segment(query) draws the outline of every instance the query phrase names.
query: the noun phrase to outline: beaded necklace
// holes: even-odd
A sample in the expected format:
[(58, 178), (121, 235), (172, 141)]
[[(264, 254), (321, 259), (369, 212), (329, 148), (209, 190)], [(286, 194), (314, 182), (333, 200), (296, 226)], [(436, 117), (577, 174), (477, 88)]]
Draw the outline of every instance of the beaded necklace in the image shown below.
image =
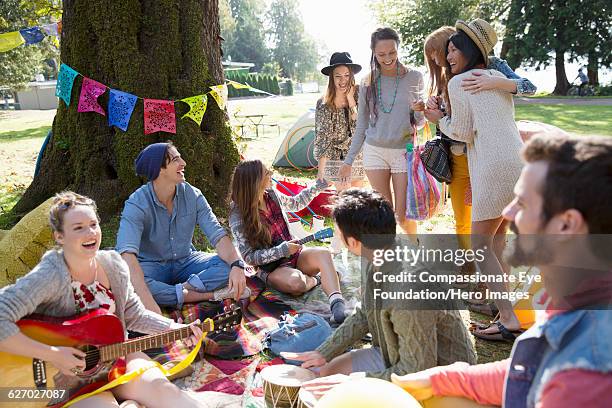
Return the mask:
[(383, 103), (381, 93), (381, 74), (378, 75), (377, 80), (377, 85), (378, 101), (380, 105), (381, 109), (384, 113), (390, 113), (394, 106), (396, 99), (399, 82), (400, 65), (398, 61), (396, 64), (396, 70), (395, 85), (393, 98), (390, 108), (386, 109)]

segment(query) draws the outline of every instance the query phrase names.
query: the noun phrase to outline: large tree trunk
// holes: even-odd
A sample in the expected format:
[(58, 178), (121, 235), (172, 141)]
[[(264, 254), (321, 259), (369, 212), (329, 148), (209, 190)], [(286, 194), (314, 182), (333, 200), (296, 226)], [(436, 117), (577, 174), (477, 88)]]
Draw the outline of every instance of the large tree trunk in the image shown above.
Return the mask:
[(552, 94), (559, 95), (566, 95), (570, 85), (567, 79), (565, 68), (565, 63), (564, 54), (565, 54), (563, 50), (555, 50), (555, 55), (556, 84)]
[(589, 53), (588, 59), (587, 72), (588, 79), (590, 84), (594, 86), (599, 86), (598, 68), (599, 64), (595, 53)]
[[(131, 93), (143, 98), (175, 100), (206, 93), (209, 86), (223, 82), (219, 39), (218, 0), (213, 0), (63, 0), (61, 60), (83, 75), (116, 89)], [(211, 97), (201, 127), (189, 119), (180, 119), (189, 109), (185, 103), (176, 103), (176, 135), (165, 133), (144, 135), (143, 101), (137, 101), (127, 132), (108, 127), (106, 117), (93, 112), (77, 113), (77, 107), (82, 78), (77, 77), (73, 88), (71, 105), (67, 107), (61, 100), (53, 125), (53, 136), (44, 154), (40, 171), (14, 209), (19, 213), (26, 212), (53, 194), (67, 188), (89, 196), (96, 200), (102, 214), (110, 215), (119, 213), (125, 199), (144, 181), (135, 175), (134, 160), (140, 150), (148, 144), (171, 139), (187, 162), (186, 175), (189, 182), (202, 190), (212, 206), (224, 214), (224, 203), (232, 171), (239, 158), (225, 115)], [(108, 97), (108, 91), (98, 101), (106, 108)]]

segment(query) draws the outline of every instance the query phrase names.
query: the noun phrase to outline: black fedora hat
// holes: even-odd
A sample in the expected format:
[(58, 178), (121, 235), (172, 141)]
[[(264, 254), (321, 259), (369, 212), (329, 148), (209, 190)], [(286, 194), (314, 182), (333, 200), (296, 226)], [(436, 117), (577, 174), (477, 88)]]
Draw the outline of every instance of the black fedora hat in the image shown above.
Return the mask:
[(343, 65), (348, 66), (352, 70), (353, 74), (359, 73), (362, 67), (360, 65), (353, 63), (350, 54), (347, 52), (336, 52), (331, 55), (329, 66), (324, 67), (320, 72), (328, 77), (335, 67)]

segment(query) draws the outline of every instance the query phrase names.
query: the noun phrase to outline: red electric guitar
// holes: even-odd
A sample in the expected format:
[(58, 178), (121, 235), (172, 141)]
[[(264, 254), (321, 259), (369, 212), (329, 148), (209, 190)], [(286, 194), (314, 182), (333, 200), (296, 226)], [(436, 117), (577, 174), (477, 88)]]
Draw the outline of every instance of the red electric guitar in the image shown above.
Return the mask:
[[(82, 373), (69, 377), (62, 374), (52, 365), (41, 360), (0, 352), (0, 389), (11, 390), (14, 396), (0, 401), (0, 407), (33, 406), (31, 407), (60, 406), (79, 395), (95, 390), (107, 381), (106, 369), (118, 358), (134, 352), (158, 348), (176, 341), (188, 338), (193, 334), (191, 329), (187, 327), (132, 339), (125, 341), (122, 321), (105, 309), (98, 309), (77, 316), (66, 318), (57, 318), (38, 315), (31, 315), (17, 322), (22, 333), (35, 340), (49, 345), (74, 347), (86, 352), (86, 366)], [(239, 308), (235, 308), (212, 319), (204, 321), (200, 326), (203, 332), (210, 333), (229, 330), (233, 326), (240, 324), (242, 316)], [(34, 399), (40, 402), (32, 403), (23, 403)], [(6, 402), (13, 398), (15, 402)]]

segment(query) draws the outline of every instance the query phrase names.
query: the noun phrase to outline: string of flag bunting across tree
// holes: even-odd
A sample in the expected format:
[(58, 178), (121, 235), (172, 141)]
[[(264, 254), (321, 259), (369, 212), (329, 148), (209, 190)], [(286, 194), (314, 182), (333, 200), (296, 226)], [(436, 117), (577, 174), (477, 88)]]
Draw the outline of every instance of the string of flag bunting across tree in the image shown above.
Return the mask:
[[(275, 96), (269, 93), (228, 79), (224, 84), (210, 86), (211, 90), (204, 94), (189, 97), (178, 100), (165, 100), (142, 98), (132, 94), (111, 88), (81, 74), (66, 64), (62, 63), (59, 71), (55, 95), (65, 102), (66, 106), (70, 106), (73, 86), (77, 76), (83, 77), (78, 104), (77, 112), (95, 112), (106, 117), (108, 111), (108, 126), (115, 126), (125, 132), (129, 126), (129, 122), (138, 99), (142, 99), (144, 104), (144, 133), (149, 134), (161, 131), (171, 133), (176, 133), (175, 102), (182, 102), (188, 104), (191, 109), (180, 118), (189, 118), (200, 126), (208, 104), (208, 93), (212, 96), (221, 110), (225, 109), (228, 97), (228, 84), (237, 89), (249, 89), (250, 91)], [(109, 98), (106, 112), (98, 102), (98, 98), (104, 94), (109, 89)]]
[(31, 45), (39, 43), (47, 36), (52, 36), (56, 37), (54, 42), (57, 47), (59, 45), (57, 38), (61, 30), (61, 20), (60, 22), (47, 24), (25, 28), (17, 31), (8, 32), (0, 34), (0, 52), (6, 52), (11, 50), (24, 44)]

